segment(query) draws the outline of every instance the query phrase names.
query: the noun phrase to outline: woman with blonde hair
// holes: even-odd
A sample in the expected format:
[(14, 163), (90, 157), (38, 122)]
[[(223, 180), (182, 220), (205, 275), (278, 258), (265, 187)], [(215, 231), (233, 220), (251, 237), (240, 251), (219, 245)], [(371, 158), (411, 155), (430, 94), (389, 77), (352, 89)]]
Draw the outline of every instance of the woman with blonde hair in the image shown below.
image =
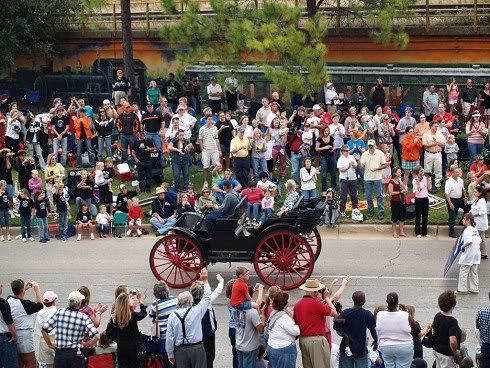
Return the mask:
[(272, 286), (267, 290), (266, 300), (262, 308), (262, 314), (264, 317), (264, 321), (267, 321), (269, 317), (273, 310), (272, 304), (275, 297), (281, 292), (281, 288), (278, 286)]
[(132, 368), (138, 366), (138, 343), (139, 331), (137, 322), (143, 320), (147, 315), (146, 308), (148, 307), (142, 303), (141, 296), (141, 292), (137, 290), (136, 298), (140, 305), (140, 312), (135, 312), (131, 310), (131, 301), (132, 297), (126, 293), (121, 293), (116, 299), (113, 313), (106, 330), (107, 337), (117, 343), (117, 357), (120, 368)]
[(46, 185), (46, 194), (49, 200), (50, 204), (50, 211), (54, 213), (55, 209), (53, 195), (53, 189), (55, 184), (58, 184), (63, 182), (65, 172), (64, 168), (57, 160), (57, 155), (51, 153), (48, 154), (45, 168), (44, 173)]
[(252, 149), (251, 157), (252, 163), (254, 181), (256, 184), (259, 180), (259, 176), (261, 172), (268, 173), (267, 161), (265, 155), (267, 149), (266, 142), (264, 138), (260, 129), (257, 128), (253, 130), (253, 138), (251, 143)]
[(148, 103), (153, 105), (155, 109), (159, 106), (159, 102), (161, 95), (160, 90), (157, 86), (157, 85), (156, 81), (152, 80), (149, 84), (149, 88), (147, 90), (147, 101)]

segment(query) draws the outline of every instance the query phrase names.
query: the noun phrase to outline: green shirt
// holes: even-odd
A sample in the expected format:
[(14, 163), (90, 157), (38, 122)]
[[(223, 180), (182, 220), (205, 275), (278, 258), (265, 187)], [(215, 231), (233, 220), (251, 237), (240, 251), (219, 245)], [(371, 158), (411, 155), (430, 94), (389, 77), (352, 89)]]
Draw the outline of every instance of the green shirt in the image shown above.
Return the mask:
[(159, 103), (160, 90), (157, 88), (150, 88), (147, 90), (147, 94), (149, 98), (151, 104), (156, 105), (160, 104)]

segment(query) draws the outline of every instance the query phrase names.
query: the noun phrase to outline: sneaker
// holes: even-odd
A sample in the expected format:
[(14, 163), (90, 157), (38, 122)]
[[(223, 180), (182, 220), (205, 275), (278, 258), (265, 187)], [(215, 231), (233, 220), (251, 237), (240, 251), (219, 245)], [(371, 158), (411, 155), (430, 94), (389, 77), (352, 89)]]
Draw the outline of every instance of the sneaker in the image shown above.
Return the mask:
[(30, 237), (29, 240), (30, 241), (32, 242), (36, 240), (32, 237)]
[(27, 239), (26, 238), (22, 238), (22, 242), (27, 242)]
[(346, 215), (346, 212), (344, 211), (345, 212), (340, 212), (340, 216), (343, 217), (347, 216)]
[(82, 236), (80, 235), (82, 234), (78, 234), (77, 239), (77, 241), (81, 241)]
[(248, 218), (245, 219), (245, 224), (246, 226), (250, 226), (251, 222), (250, 224), (250, 219)]
[(370, 211), (368, 214), (369, 217), (374, 217), (374, 211)]
[(90, 234), (90, 239), (93, 240), (95, 239), (95, 237), (93, 233)]
[(384, 218), (384, 213), (382, 212), (381, 211), (378, 215), (378, 219), (381, 220), (385, 219)]
[(5, 239), (3, 235), (1, 235), (0, 240), (0, 241), (4, 242), (2, 241), (5, 241)]
[(10, 234), (7, 235), (7, 240), (10, 241), (12, 240), (12, 238)]
[(11, 218), (14, 219), (16, 217), (14, 211), (10, 210), (12, 211), (9, 211)]
[(137, 235), (139, 238), (142, 234), (141, 230), (137, 229)]
[(252, 226), (256, 226), (257, 224), (257, 223), (256, 219), (253, 219), (252, 222)]
[(353, 356), (353, 354), (350, 348), (351, 347), (346, 347), (345, 350), (345, 354), (350, 357), (351, 356)]
[(448, 235), (448, 236), (452, 238), (458, 238), (458, 235), (457, 235), (453, 233)]
[(417, 238), (420, 238), (423, 237), (419, 234), (418, 236), (417, 234)]
[(40, 240), (41, 243), (45, 243), (48, 241), (45, 239)]
[(128, 237), (131, 236), (132, 231), (130, 230), (128, 230), (126, 234)]
[(455, 294), (458, 295), (466, 295), (469, 293), (466, 291), (460, 291), (459, 290), (455, 291)]
[(425, 235), (426, 238), (430, 238), (432, 236), (428, 234)]
[(479, 294), (479, 291), (475, 291), (469, 290), (469, 293), (472, 294)]
[(66, 237), (62, 237), (61, 239), (62, 241), (66, 241)]

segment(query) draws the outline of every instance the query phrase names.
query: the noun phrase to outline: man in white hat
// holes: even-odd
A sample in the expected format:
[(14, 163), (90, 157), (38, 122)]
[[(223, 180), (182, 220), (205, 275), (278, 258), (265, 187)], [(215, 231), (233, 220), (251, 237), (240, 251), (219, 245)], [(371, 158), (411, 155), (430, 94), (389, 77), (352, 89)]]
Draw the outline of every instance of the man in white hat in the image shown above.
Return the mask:
[[(97, 330), (90, 319), (87, 315), (79, 311), (82, 301), (86, 298), (78, 291), (72, 291), (68, 297), (68, 307), (57, 310), (53, 316), (44, 324), (41, 331), (44, 339), (48, 347), (55, 350), (54, 364), (56, 368), (82, 368), (85, 362), (81, 350), (84, 345), (90, 346), (94, 346), (100, 337)], [(54, 329), (56, 329), (56, 346), (51, 340), (49, 334)], [(91, 339), (82, 344), (83, 339), (87, 333)]]
[(323, 278), (319, 279), (308, 279), (305, 284), (301, 285), (300, 289), (304, 290), (305, 294), (301, 300), (294, 306), (293, 317), (300, 330), (299, 344), (304, 368), (330, 368), (330, 350), (325, 348), (329, 346), (325, 334), (325, 317), (330, 316), (336, 317), (337, 313), (335, 308), (330, 300), (327, 296), (325, 285), (323, 283)]
[(333, 104), (333, 100), (338, 99), (338, 96), (336, 91), (333, 85), (333, 83), (329, 82), (324, 86), (323, 93), (324, 91), (324, 98), (325, 104), (327, 107), (327, 111), (331, 114), (335, 113), (336, 112), (336, 108)]
[(368, 203), (368, 209), (370, 218), (374, 216), (374, 207), (372, 195), (373, 187), (377, 201), (378, 213), (378, 219), (384, 219), (384, 201), (382, 193), (382, 170), (388, 165), (384, 153), (376, 148), (376, 144), (375, 140), (371, 139), (368, 142), (368, 149), (361, 155), (360, 166), (364, 168), (364, 187), (366, 199)]
[(152, 216), (150, 222), (155, 228), (157, 232), (157, 236), (166, 234), (170, 229), (170, 228), (174, 226), (176, 222), (177, 205), (170, 197), (166, 198), (166, 191), (161, 187), (157, 187), (155, 193), (157, 196), (152, 203)]

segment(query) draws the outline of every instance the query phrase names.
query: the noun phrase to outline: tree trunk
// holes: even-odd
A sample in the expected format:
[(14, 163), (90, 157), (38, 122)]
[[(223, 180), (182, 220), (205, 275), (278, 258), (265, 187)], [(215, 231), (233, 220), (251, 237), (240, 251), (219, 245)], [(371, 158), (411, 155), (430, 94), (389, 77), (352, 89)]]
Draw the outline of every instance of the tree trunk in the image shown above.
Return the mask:
[(121, 0), (121, 11), (122, 33), (123, 54), (124, 64), (124, 72), (126, 76), (129, 80), (133, 88), (135, 87), (135, 77), (133, 55), (132, 29), (131, 24), (131, 11), (130, 0)]
[(306, 5), (307, 17), (312, 17), (316, 14), (317, 10), (317, 5), (316, 0), (306, 0)]

